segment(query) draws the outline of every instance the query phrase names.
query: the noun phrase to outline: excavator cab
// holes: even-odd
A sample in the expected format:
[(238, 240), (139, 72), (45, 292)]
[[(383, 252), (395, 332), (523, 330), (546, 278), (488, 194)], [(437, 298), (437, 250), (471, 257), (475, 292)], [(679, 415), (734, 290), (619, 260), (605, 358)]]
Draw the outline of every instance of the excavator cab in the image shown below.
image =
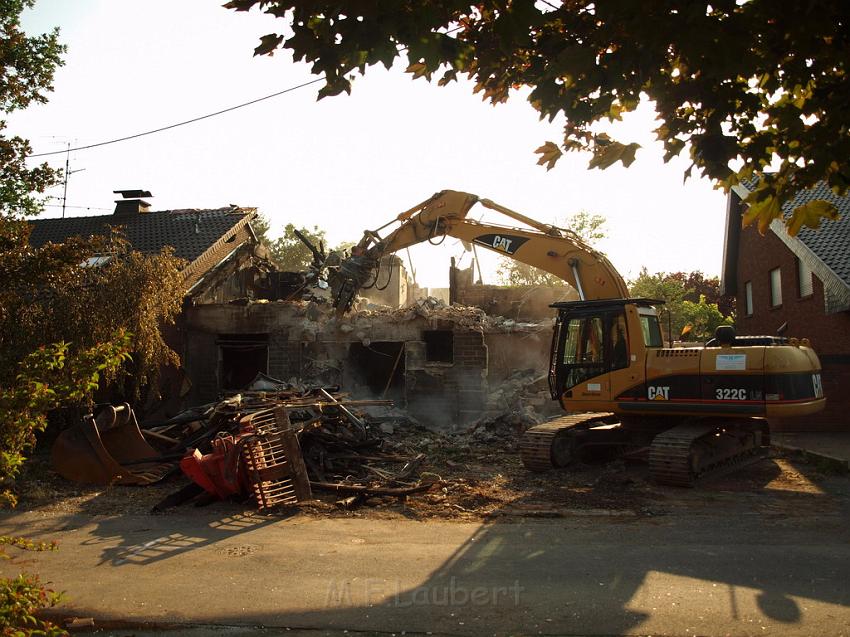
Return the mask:
[(552, 396), (572, 412), (580, 408), (589, 410), (610, 408), (612, 391), (631, 380), (642, 376), (646, 349), (662, 347), (661, 331), (654, 305), (662, 302), (648, 299), (606, 299), (600, 300), (555, 303), (552, 307), (558, 310), (551, 351), (549, 381)]

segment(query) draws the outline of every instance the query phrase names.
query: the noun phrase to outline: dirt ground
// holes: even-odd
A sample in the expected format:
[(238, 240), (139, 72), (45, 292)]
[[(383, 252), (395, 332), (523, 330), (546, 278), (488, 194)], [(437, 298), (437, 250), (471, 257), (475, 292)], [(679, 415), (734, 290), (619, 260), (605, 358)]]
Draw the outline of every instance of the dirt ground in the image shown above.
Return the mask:
[[(339, 495), (315, 492), (315, 500), (298, 505), (300, 515), (327, 517), (358, 517), (457, 520), (463, 521), (486, 520), (510, 521), (531, 517), (559, 517), (575, 515), (660, 516), (684, 513), (765, 513), (791, 517), (839, 511), (850, 497), (850, 478), (836, 475), (803, 460), (774, 451), (771, 457), (722, 477), (701, 483), (693, 489), (658, 486), (649, 481), (647, 463), (636, 460), (577, 465), (568, 469), (535, 474), (522, 467), (517, 450), (518, 432), (503, 429), (496, 431), (481, 430), (461, 435), (441, 435), (413, 425), (397, 428), (384, 438), (383, 451), (395, 457), (426, 454), (419, 479), (435, 482), (429, 491), (402, 499), (393, 497), (373, 498), (351, 510), (338, 505)], [(101, 516), (149, 513), (160, 500), (189, 483), (180, 473), (156, 485), (141, 487), (94, 487), (70, 483), (50, 470), (47, 454), (32, 457), (21, 478), (18, 510)], [(207, 505), (231, 513), (253, 509), (253, 501), (219, 502)], [(188, 503), (157, 515), (184, 515), (200, 509)], [(268, 515), (292, 515), (293, 510), (279, 509)], [(382, 463), (383, 468), (392, 472), (392, 464)]]

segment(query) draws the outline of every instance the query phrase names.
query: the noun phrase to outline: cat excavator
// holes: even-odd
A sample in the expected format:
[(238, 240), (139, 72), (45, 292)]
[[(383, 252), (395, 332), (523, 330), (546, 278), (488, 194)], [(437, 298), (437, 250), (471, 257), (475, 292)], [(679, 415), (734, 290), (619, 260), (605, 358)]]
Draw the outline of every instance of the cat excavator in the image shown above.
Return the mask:
[[(606, 257), (570, 231), (539, 222), (496, 203), (465, 192), (444, 190), (402, 213), (376, 231), (367, 231), (348, 257), (333, 265), (329, 281), (338, 312), (348, 311), (360, 289), (374, 283), (382, 257), (423, 241), (437, 242), (447, 235), (485, 248), (556, 275), (577, 291), (579, 300), (553, 303), (557, 312), (551, 348), (549, 386), (553, 396), (568, 414), (526, 430), (519, 444), (523, 465), (535, 472), (561, 467), (599, 451), (625, 453), (648, 449), (650, 476), (658, 483), (685, 486), (758, 460), (766, 455), (770, 437), (767, 419), (806, 416), (825, 408), (819, 359), (807, 341), (775, 336), (736, 336), (732, 326), (722, 326), (704, 347), (668, 347), (664, 345), (656, 308), (663, 301), (630, 297), (625, 281)], [(478, 222), (467, 217), (470, 210), (477, 203), (529, 228), (510, 227)], [(382, 238), (379, 233), (395, 224), (399, 224)]]

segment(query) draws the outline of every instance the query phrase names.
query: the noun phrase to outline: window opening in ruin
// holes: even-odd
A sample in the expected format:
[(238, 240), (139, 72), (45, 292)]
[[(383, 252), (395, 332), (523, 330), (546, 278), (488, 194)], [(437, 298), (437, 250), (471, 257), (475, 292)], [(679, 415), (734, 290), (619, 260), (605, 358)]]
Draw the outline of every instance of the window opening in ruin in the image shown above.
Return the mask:
[(403, 342), (373, 342), (368, 345), (356, 342), (349, 346), (346, 380), (355, 393), (394, 400), (398, 404), (404, 399), (404, 385), (405, 355)]
[(426, 345), (426, 362), (439, 362), (454, 363), (453, 336), (453, 332), (449, 330), (427, 330), (423, 332), (423, 339)]
[(268, 374), (268, 334), (229, 334), (219, 336), (217, 342), (219, 349), (219, 370), (220, 388), (227, 390), (236, 390), (244, 388), (256, 377), (257, 373)]

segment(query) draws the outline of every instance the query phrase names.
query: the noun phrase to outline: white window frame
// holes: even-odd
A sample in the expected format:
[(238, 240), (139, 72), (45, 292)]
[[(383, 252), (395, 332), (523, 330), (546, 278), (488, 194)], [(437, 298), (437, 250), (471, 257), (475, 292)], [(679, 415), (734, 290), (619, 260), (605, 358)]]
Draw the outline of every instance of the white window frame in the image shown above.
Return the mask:
[(782, 306), (782, 292), (781, 269), (782, 268), (778, 267), (769, 271), (770, 297), (771, 307), (775, 308)]
[(753, 316), (753, 305), (752, 281), (746, 281), (744, 286), (745, 294), (745, 316)]
[(803, 260), (797, 258), (798, 291), (799, 298), (805, 298), (812, 295), (814, 291), (813, 278), (813, 272)]

